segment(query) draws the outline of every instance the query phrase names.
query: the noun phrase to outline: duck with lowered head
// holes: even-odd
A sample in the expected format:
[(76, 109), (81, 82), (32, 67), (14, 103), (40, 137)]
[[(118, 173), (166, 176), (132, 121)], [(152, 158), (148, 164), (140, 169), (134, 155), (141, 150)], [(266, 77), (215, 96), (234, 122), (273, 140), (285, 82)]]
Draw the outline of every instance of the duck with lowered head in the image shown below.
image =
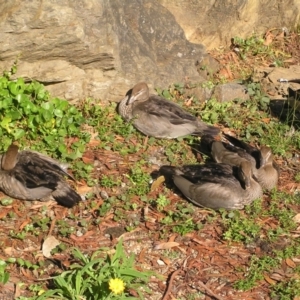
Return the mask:
[(166, 166), (162, 166), (159, 171), (159, 174), (164, 176), (167, 179), (172, 179), (175, 185), (183, 194), (187, 198), (194, 204), (198, 206), (214, 209), (221, 209), (221, 208), (230, 210), (239, 209), (243, 209), (245, 205), (249, 204), (262, 196), (262, 187), (252, 178), (252, 170), (250, 162), (244, 160), (238, 167), (220, 163), (213, 163), (201, 165), (188, 165), (180, 167)]
[(271, 148), (267, 146), (261, 146), (260, 149), (257, 148), (232, 136), (223, 133), (223, 135), (230, 144), (215, 140), (213, 136), (205, 135), (201, 137), (201, 149), (208, 153), (216, 162), (229, 164), (237, 167), (242, 161), (246, 160), (251, 163), (253, 175), (262, 187), (264, 189), (270, 190), (277, 186), (279, 177), (279, 166), (274, 162)]
[(28, 150), (20, 151), (18, 145), (12, 144), (4, 154), (0, 156), (1, 165), (0, 166), (0, 189), (6, 194), (11, 197), (24, 200), (37, 200), (46, 201), (52, 198), (52, 197), (60, 204), (67, 207), (72, 207), (80, 201), (81, 201), (81, 197), (70, 186), (64, 178), (66, 176), (73, 179), (66, 171), (66, 167), (55, 160), (47, 156), (37, 152)]
[(177, 104), (157, 95), (150, 95), (148, 85), (144, 82), (139, 82), (127, 93), (125, 98), (120, 101), (118, 108), (118, 112), (125, 121), (132, 121), (133, 125), (140, 131), (147, 136), (170, 139), (184, 136), (192, 134), (195, 135), (209, 134), (216, 135), (221, 131), (216, 127), (206, 124), (191, 114), (187, 112)]

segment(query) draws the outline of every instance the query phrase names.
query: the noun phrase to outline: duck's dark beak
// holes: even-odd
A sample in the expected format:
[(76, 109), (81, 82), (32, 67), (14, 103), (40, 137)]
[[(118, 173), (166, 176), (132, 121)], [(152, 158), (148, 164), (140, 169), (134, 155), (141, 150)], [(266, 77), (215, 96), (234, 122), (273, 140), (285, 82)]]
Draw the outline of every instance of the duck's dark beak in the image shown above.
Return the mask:
[(133, 98), (131, 93), (130, 95), (126, 96), (127, 98), (126, 105), (132, 104), (131, 103), (135, 100), (131, 98)]
[(266, 166), (264, 165), (268, 162), (267, 161), (265, 158), (266, 157), (260, 156), (260, 167)]

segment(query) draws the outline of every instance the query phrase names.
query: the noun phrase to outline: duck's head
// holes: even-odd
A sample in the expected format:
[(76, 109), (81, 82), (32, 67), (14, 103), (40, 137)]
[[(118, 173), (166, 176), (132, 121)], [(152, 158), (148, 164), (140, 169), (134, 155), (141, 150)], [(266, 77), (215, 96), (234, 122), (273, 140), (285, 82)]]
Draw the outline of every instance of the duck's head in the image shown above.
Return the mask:
[(238, 175), (239, 173), (239, 178), (244, 184), (246, 189), (250, 188), (250, 186), (252, 175), (252, 169), (251, 162), (250, 162), (246, 160), (244, 161), (242, 161), (239, 167)]
[(8, 148), (5, 154), (2, 156), (1, 161), (1, 169), (4, 170), (10, 170), (14, 168), (17, 163), (18, 159), (18, 152), (19, 148), (18, 145), (14, 144), (11, 144)]
[(135, 101), (146, 101), (149, 97), (149, 90), (148, 85), (144, 82), (139, 82), (133, 87), (131, 93), (128, 97), (126, 105), (132, 104)]
[(271, 148), (267, 146), (262, 146), (260, 150), (261, 153), (260, 158), (260, 165), (261, 167), (266, 165), (267, 164), (272, 164), (273, 160), (273, 156)]

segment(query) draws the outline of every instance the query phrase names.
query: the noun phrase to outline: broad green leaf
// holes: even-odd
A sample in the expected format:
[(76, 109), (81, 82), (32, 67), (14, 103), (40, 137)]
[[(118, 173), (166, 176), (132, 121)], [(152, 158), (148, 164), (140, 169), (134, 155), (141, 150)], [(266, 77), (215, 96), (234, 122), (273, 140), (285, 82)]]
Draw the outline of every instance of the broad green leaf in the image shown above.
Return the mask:
[(49, 110), (53, 111), (53, 104), (49, 102), (46, 102), (42, 104), (41, 107), (45, 109), (45, 110)]
[(6, 109), (12, 106), (13, 100), (11, 97), (7, 97), (1, 101), (0, 102), (0, 108)]
[(51, 111), (47, 110), (42, 110), (42, 116), (45, 122), (46, 120), (46, 122), (52, 120), (53, 116)]
[(14, 139), (17, 140), (21, 139), (24, 135), (25, 137), (25, 131), (22, 129), (15, 129), (13, 133)]
[(63, 111), (60, 109), (55, 109), (54, 112), (54, 114), (58, 117), (62, 118), (63, 116)]
[(12, 110), (14, 111), (11, 111), (8, 115), (13, 121), (18, 120), (22, 117), (21, 113), (17, 110)]
[(25, 94), (21, 93), (18, 93), (15, 97), (16, 100), (20, 103), (25, 101), (27, 101), (25, 102), (30, 101), (29, 98), (29, 96)]
[(11, 121), (11, 117), (7, 116), (3, 117), (3, 118), (0, 124), (2, 128), (6, 129), (9, 133), (10, 132), (9, 125), (10, 125), (12, 120)]

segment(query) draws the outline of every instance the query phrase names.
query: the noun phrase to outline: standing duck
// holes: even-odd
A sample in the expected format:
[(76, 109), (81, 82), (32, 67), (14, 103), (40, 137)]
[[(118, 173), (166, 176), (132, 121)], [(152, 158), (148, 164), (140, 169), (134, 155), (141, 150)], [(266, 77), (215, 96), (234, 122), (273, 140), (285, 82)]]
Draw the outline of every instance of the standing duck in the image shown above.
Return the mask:
[(245, 205), (249, 204), (262, 196), (262, 187), (252, 178), (252, 170), (250, 162), (244, 160), (239, 167), (222, 164), (213, 163), (202, 165), (187, 165), (182, 167), (162, 166), (158, 172), (166, 178), (172, 178), (174, 183), (181, 192), (195, 205), (215, 209), (220, 209), (222, 208), (230, 210), (239, 209), (243, 209)]
[(233, 137), (226, 134), (222, 134), (231, 144), (216, 141), (212, 136), (206, 135), (201, 137), (201, 147), (205, 152), (209, 152), (209, 154), (216, 162), (229, 164), (237, 167), (241, 162), (246, 160), (251, 163), (254, 178), (259, 182), (263, 189), (271, 190), (277, 185), (279, 177), (279, 168), (273, 160), (272, 149), (266, 146), (263, 146), (259, 149)]
[(57, 161), (47, 156), (40, 153), (28, 150), (20, 151), (17, 145), (11, 144), (6, 153), (0, 156), (1, 165), (0, 172), (0, 189), (6, 194), (11, 197), (24, 200), (37, 200), (46, 201), (52, 198), (51, 196), (60, 204), (67, 207), (72, 207), (80, 201), (81, 201), (81, 197), (71, 188), (64, 178), (66, 176), (73, 179), (66, 171), (64, 166)]
[(191, 134), (198, 135), (207, 134), (216, 135), (220, 132), (218, 128), (206, 124), (191, 114), (186, 111), (178, 105), (159, 96), (155, 95), (149, 95), (149, 90), (148, 85), (144, 82), (140, 82), (133, 87), (127, 94), (125, 98), (120, 101), (118, 108), (118, 112), (125, 121), (132, 121), (134, 126), (140, 131), (146, 135), (158, 138), (163, 138), (170, 139), (185, 136)]

